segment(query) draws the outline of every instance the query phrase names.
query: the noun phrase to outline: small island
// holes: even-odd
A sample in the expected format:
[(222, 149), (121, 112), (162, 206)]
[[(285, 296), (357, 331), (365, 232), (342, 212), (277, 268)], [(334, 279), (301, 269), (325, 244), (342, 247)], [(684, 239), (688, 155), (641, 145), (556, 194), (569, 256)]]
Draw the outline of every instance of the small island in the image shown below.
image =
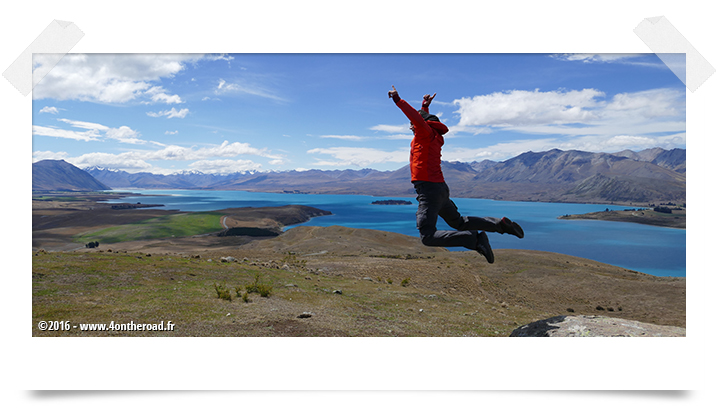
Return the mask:
[(686, 229), (686, 209), (683, 207), (676, 207), (657, 206), (652, 208), (625, 209), (623, 210), (608, 210), (584, 214), (568, 215), (559, 216), (558, 219), (572, 220), (573, 219), (587, 219), (636, 223), (682, 229)]
[(405, 200), (379, 200), (371, 203), (371, 204), (376, 205), (410, 205), (413, 203), (412, 202)]

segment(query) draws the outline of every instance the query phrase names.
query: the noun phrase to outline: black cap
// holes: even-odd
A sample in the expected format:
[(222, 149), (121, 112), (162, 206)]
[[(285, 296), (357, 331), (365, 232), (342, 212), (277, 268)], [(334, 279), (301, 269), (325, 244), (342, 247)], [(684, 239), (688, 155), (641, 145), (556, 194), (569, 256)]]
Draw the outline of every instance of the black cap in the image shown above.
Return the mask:
[(439, 118), (436, 116), (432, 114), (430, 114), (426, 112), (421, 109), (422, 110), (418, 110), (418, 111), (425, 121), (433, 121), (440, 122)]

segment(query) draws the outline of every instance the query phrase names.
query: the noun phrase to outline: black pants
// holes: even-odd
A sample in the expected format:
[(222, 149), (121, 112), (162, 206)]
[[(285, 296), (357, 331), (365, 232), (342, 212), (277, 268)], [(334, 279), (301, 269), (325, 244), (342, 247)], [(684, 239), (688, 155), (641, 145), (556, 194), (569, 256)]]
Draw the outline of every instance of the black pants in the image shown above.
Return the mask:
[[(500, 219), (489, 217), (482, 218), (462, 216), (454, 202), (449, 197), (449, 188), (445, 182), (439, 183), (423, 181), (413, 181), (414, 186), (417, 193), (418, 209), (416, 215), (417, 225), (423, 245), (430, 246), (457, 247), (461, 246), (472, 250), (476, 249), (478, 231), (501, 232), (499, 225)], [(448, 225), (457, 231), (438, 231), (436, 227), (438, 216), (443, 218)]]

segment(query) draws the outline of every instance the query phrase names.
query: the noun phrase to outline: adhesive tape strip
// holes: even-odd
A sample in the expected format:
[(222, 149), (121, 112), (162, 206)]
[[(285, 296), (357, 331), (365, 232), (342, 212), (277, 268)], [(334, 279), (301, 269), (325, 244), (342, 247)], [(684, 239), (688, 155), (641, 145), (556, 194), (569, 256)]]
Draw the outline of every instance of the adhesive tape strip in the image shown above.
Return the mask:
[[(644, 19), (634, 30), (635, 34), (675, 73), (692, 93), (703, 84), (715, 71), (713, 67), (686, 39), (664, 16)], [(685, 64), (675, 59), (678, 53), (685, 53)]]
[[(2, 75), (25, 97), (59, 61), (66, 54), (75, 46), (84, 35), (82, 31), (72, 22), (54, 20), (20, 55), (8, 68)], [(33, 63), (32, 57), (33, 53), (48, 53), (52, 55), (48, 63), (36, 72), (33, 72)]]

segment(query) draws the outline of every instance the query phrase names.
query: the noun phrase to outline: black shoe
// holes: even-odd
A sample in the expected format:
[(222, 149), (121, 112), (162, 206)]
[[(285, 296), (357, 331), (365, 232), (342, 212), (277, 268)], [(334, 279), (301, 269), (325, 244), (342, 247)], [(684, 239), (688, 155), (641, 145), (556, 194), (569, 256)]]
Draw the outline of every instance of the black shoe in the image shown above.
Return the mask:
[(484, 231), (479, 231), (477, 237), (477, 242), (476, 251), (485, 257), (490, 264), (494, 263), (494, 255), (486, 234)]
[(500, 226), (504, 232), (501, 233), (506, 233), (514, 235), (520, 238), (524, 238), (524, 232), (520, 225), (516, 223), (505, 217), (503, 217), (500, 222)]

